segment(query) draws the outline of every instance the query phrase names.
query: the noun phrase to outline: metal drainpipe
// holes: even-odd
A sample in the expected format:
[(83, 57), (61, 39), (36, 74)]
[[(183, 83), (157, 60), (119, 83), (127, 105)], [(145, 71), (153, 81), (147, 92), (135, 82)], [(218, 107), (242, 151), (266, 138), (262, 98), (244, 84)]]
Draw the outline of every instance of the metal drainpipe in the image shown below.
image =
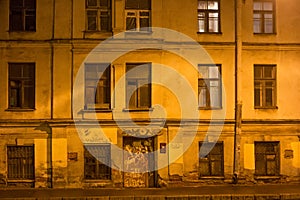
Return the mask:
[(235, 0), (235, 115), (234, 148), (234, 159), (233, 168), (234, 166), (233, 175), (233, 183), (238, 183), (239, 175), (239, 170), (240, 164), (239, 166), (240, 158), (240, 137), (241, 131), (242, 109), (242, 105), (240, 97), (240, 87), (241, 89), (240, 80), (240, 71), (242, 63), (241, 64), (242, 42), (242, 26), (241, 19), (242, 21), (241, 8), (241, 1), (243, 0)]

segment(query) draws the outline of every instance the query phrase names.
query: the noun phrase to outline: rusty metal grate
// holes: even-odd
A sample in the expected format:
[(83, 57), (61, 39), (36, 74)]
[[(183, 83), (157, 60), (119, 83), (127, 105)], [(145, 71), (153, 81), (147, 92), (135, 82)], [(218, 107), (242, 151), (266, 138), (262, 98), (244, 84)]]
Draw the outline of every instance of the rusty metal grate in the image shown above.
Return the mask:
[(25, 180), (33, 180), (34, 178), (34, 147), (32, 146), (8, 146), (7, 148), (7, 152), (8, 172), (8, 179)]

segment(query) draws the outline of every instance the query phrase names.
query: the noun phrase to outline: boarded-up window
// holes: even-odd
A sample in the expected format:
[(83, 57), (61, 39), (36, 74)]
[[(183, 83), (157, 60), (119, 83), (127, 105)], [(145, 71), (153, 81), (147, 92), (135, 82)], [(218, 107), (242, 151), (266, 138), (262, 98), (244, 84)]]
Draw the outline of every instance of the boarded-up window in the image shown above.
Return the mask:
[(279, 154), (279, 142), (255, 142), (255, 174), (261, 176), (272, 176), (279, 175), (280, 171), (279, 162), (280, 161)]
[[(223, 142), (218, 142), (214, 145), (213, 143), (205, 142), (200, 142), (199, 145), (199, 175), (200, 177), (207, 176), (223, 176), (224, 174), (224, 163)], [(214, 147), (211, 149), (212, 145)], [(200, 154), (203, 153), (203, 155)]]
[(36, 0), (10, 0), (10, 31), (35, 31), (36, 29)]
[(34, 147), (32, 146), (8, 146), (7, 148), (7, 152), (8, 172), (8, 179), (15, 180), (33, 180), (34, 178)]
[(97, 145), (85, 145), (84, 148), (84, 175), (85, 179), (111, 179), (110, 156), (110, 144), (101, 144)]

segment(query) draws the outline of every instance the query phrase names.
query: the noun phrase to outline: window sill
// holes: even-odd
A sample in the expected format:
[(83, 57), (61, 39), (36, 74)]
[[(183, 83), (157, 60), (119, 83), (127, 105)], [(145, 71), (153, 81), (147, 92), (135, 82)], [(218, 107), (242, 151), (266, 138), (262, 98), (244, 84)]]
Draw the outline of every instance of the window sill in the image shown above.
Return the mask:
[(255, 35), (264, 36), (277, 35), (277, 33), (252, 33)]
[(273, 106), (271, 107), (254, 107), (254, 109), (261, 110), (273, 110), (278, 109), (278, 106)]
[(111, 179), (84, 179), (84, 182), (87, 183), (95, 183), (102, 182), (106, 183), (107, 181), (107, 183), (111, 182)]
[(82, 109), (79, 113), (79, 114), (84, 113), (111, 113), (112, 111), (112, 109), (108, 109), (102, 108), (104, 109)]
[(255, 177), (254, 178), (258, 180), (262, 180), (273, 179), (280, 179), (280, 176), (273, 175), (267, 176), (255, 175)]
[(224, 108), (220, 107), (212, 107), (214, 108), (208, 107), (198, 107), (198, 110), (221, 110)]
[(132, 35), (137, 34), (137, 35), (140, 34), (145, 34), (145, 35), (149, 34), (149, 35), (153, 33), (152, 31), (142, 31), (138, 30), (134, 31), (127, 31), (129, 30), (125, 31), (125, 34), (131, 35), (132, 33)]
[(198, 178), (201, 179), (220, 179), (221, 180), (226, 178), (223, 176), (202, 176)]
[(222, 32), (197, 32), (197, 34), (204, 34), (217, 35), (222, 35)]
[(34, 180), (26, 179), (8, 179), (7, 182), (9, 183), (13, 183), (18, 182), (21, 183), (19, 182), (26, 183), (31, 183), (36, 182)]
[(36, 33), (36, 30), (8, 30), (8, 33)]
[(16, 108), (9, 108), (4, 111), (11, 112), (31, 112), (35, 111), (35, 109), (27, 108), (28, 109)]
[(152, 108), (139, 108), (133, 109), (125, 108), (124, 107), (123, 112), (147, 112), (155, 110)]

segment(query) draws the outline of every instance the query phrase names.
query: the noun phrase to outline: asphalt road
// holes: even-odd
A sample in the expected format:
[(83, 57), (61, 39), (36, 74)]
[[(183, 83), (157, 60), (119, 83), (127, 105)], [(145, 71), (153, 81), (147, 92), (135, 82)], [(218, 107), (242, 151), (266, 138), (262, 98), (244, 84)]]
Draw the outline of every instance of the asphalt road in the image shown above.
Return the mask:
[(232, 185), (208, 186), (186, 187), (163, 188), (129, 189), (131, 188), (123, 189), (0, 189), (0, 198), (52, 198), (57, 197), (61, 198), (68, 197), (66, 198), (74, 197), (72, 198), (103, 197), (108, 197), (106, 196), (115, 197), (120, 196), (124, 197), (161, 196), (165, 197), (170, 196), (182, 196), (201, 195), (199, 196), (208, 195), (260, 195), (260, 194), (272, 196), (273, 195), (288, 194), (292, 194), (300, 198), (300, 184), (288, 185), (282, 185), (253, 185), (249, 186), (243, 185)]

